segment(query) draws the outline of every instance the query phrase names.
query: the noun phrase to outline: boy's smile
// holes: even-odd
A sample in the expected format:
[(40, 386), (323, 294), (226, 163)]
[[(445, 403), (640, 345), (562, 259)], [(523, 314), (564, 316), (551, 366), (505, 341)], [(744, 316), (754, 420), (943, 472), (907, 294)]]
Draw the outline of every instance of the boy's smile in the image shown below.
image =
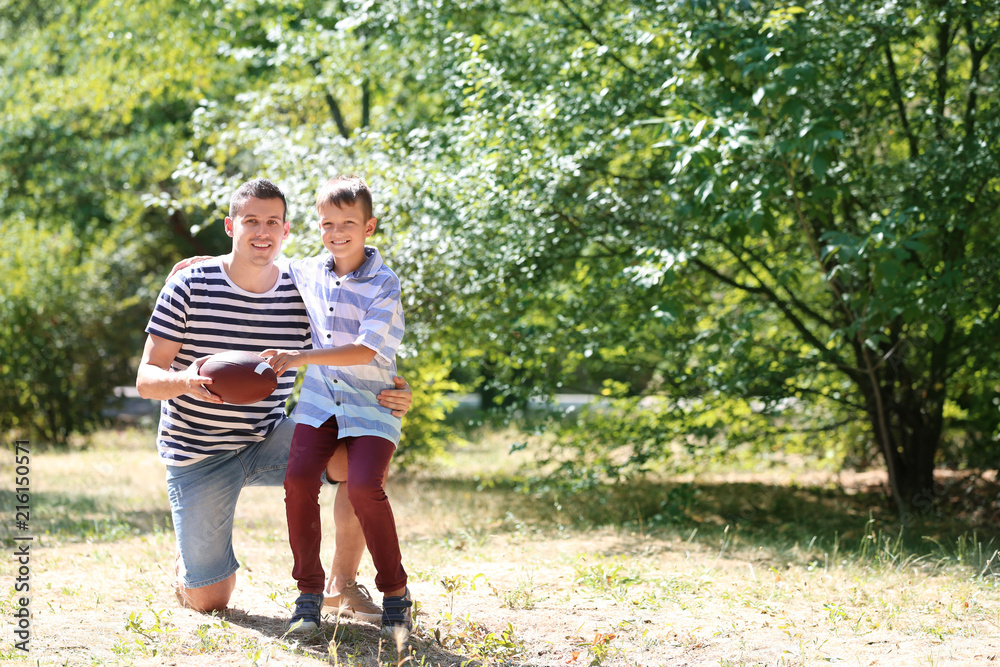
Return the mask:
[(318, 223), (324, 245), (334, 258), (334, 268), (336, 273), (342, 276), (359, 268), (365, 261), (365, 242), (374, 232), (376, 225), (376, 218), (372, 217), (366, 220), (362, 207), (357, 204), (345, 204), (341, 206), (330, 203), (318, 207), (320, 218)]

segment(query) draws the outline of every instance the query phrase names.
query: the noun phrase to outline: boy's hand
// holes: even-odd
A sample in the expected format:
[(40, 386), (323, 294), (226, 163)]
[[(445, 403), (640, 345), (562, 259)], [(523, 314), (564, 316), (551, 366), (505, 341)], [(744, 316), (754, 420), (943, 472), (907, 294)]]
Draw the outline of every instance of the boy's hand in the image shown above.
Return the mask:
[(168, 281), (179, 271), (192, 265), (215, 258), (212, 256), (196, 256), (194, 257), (184, 259), (176, 263), (171, 270), (166, 279)]
[(401, 418), (407, 413), (411, 406), (412, 402), (412, 393), (408, 384), (404, 378), (396, 375), (393, 379), (397, 389), (391, 389), (383, 390), (378, 394), (377, 398), (381, 406), (391, 409), (393, 416)]
[(187, 385), (187, 390), (185, 394), (202, 401), (211, 403), (220, 404), (224, 403), (221, 397), (213, 393), (205, 386), (213, 383), (212, 378), (200, 375), (200, 371), (201, 367), (208, 358), (207, 356), (197, 359), (191, 363), (187, 369), (182, 372), (183, 378)]
[(268, 349), (261, 352), (260, 356), (266, 359), (277, 376), (280, 376), (287, 370), (296, 368), (304, 363), (302, 352), (295, 350), (286, 350)]

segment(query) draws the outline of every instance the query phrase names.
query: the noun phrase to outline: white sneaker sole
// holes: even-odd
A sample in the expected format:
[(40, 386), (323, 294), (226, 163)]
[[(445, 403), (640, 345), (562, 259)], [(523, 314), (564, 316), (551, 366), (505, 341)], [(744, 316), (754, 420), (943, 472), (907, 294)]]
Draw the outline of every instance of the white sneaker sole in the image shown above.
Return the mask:
[(350, 618), (378, 625), (381, 621), (381, 612), (377, 613), (368, 613), (354, 610), (348, 607), (338, 607), (331, 605), (324, 605), (324, 611), (340, 617)]
[(294, 623), (289, 625), (284, 634), (303, 634), (315, 632), (320, 626), (311, 621), (297, 621)]

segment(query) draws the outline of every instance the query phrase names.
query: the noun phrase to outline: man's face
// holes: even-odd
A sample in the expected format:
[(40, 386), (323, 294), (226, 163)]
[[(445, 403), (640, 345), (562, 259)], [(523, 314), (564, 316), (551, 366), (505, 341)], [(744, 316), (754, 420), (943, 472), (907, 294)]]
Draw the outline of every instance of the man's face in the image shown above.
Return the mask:
[(265, 199), (251, 198), (234, 219), (227, 217), (225, 221), (226, 232), (233, 238), (233, 257), (246, 261), (256, 266), (266, 266), (272, 263), (280, 252), (282, 242), (289, 234), (289, 223), (284, 220), (285, 208), (284, 203), (279, 199)]

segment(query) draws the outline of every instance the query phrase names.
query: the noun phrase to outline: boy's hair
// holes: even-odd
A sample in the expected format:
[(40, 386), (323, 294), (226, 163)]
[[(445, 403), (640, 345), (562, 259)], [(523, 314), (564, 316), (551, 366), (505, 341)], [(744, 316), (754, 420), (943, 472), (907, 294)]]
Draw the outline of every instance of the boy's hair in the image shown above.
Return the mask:
[(373, 213), (373, 204), (371, 191), (363, 178), (354, 176), (339, 176), (330, 179), (319, 190), (316, 197), (317, 210), (323, 205), (332, 204), (341, 207), (345, 205), (360, 205), (364, 216), (364, 222), (371, 218)]
[(251, 198), (264, 199), (280, 199), (284, 205), (283, 220), (287, 211), (287, 202), (285, 196), (279, 187), (268, 179), (258, 178), (247, 182), (240, 186), (233, 194), (230, 201), (229, 217), (234, 219), (239, 215), (243, 208)]

